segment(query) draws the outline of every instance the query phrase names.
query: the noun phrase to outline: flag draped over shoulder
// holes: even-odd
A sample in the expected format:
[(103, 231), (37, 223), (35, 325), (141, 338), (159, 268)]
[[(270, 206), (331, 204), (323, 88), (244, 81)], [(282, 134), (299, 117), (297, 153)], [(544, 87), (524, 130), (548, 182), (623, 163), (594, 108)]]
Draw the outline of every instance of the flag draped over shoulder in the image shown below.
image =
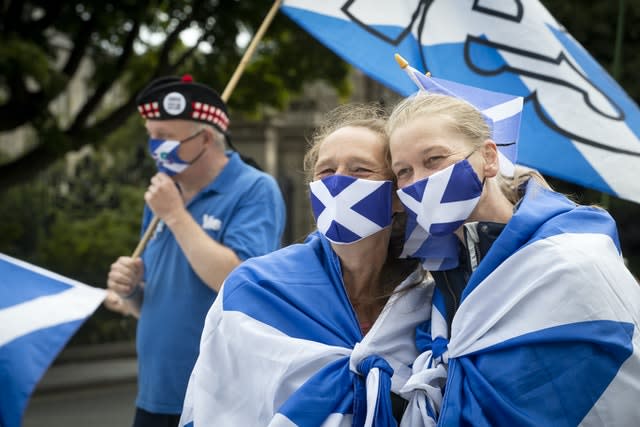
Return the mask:
[(437, 0), (426, 2), (418, 0), (385, 1), (381, 0), (284, 0), (283, 12), (344, 59), (404, 96), (416, 92), (413, 84), (404, 77), (393, 60), (393, 54), (399, 53), (421, 72), (430, 71), (434, 76), (477, 87), (524, 97), (525, 101), (518, 159), (521, 164), (536, 168), (541, 172), (640, 203), (640, 183), (633, 174), (640, 166), (640, 108), (570, 34), (555, 20), (538, 0), (510, 1)]
[(363, 337), (355, 314), (344, 289), (339, 261), (326, 238), (316, 232), (303, 244), (293, 245), (265, 256), (247, 260), (228, 277), (207, 317), (201, 341), (200, 354), (190, 379), (180, 425), (197, 427), (226, 425), (249, 426), (377, 426), (395, 425), (391, 412), (390, 391), (398, 392), (411, 374), (410, 366), (418, 355), (415, 340), (415, 328), (430, 316), (425, 308), (433, 291), (433, 281), (404, 289), (422, 280), (421, 272), (414, 272), (395, 292), (368, 333)]
[(431, 319), (420, 328), (418, 343), (423, 352), (413, 365), (414, 374), (402, 391), (414, 393), (401, 426), (470, 425), (478, 426), (565, 425), (569, 426), (636, 425), (640, 415), (637, 402), (640, 385), (640, 287), (623, 264), (614, 222), (604, 210), (576, 205), (557, 193), (545, 190), (530, 181), (525, 197), (514, 215), (471, 276), (462, 296), (462, 302), (453, 319), (450, 337), (446, 327), (444, 305), (438, 290), (434, 293)]
[(0, 426), (5, 427), (19, 427), (29, 398), (35, 386), (53, 360), (68, 340), (84, 321), (97, 307), (105, 297), (105, 291), (91, 287), (4, 255), (0, 253)]

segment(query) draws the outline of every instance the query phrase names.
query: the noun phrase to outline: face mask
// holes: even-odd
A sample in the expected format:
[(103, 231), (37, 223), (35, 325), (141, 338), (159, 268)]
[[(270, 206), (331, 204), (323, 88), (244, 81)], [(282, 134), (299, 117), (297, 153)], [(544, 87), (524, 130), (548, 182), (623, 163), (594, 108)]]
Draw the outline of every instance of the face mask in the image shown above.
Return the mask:
[(392, 220), (392, 193), (393, 185), (391, 181), (375, 181), (340, 175), (333, 175), (310, 183), (310, 195), (312, 208), (318, 229), (331, 242), (339, 244), (347, 244), (356, 242), (377, 232), (390, 225)]
[(420, 259), (423, 266), (426, 270), (433, 271), (447, 270), (455, 267), (459, 264), (458, 255), (458, 237), (453, 233), (441, 236), (430, 235), (415, 221), (415, 217), (408, 217), (405, 230), (405, 241), (399, 258), (415, 258)]
[(468, 160), (464, 159), (424, 179), (397, 191), (398, 196), (405, 207), (409, 216), (413, 218), (428, 234), (435, 236), (444, 236), (452, 233), (462, 225), (477, 205), (483, 186)]
[(200, 134), (202, 129), (194, 134), (182, 140), (170, 140), (150, 138), (148, 143), (150, 152), (154, 160), (155, 160), (158, 171), (173, 176), (182, 172), (189, 166), (199, 159), (204, 152), (204, 148), (193, 160), (188, 162), (183, 160), (179, 157), (178, 152), (181, 143), (185, 142), (194, 138)]

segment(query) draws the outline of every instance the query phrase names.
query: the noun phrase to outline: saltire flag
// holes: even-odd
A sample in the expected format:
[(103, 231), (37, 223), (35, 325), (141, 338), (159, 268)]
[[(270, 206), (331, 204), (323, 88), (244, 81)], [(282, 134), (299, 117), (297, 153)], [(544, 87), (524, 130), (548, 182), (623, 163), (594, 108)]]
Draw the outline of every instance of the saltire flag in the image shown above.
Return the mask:
[(538, 426), (563, 425), (571, 426), (636, 425), (640, 414), (637, 399), (640, 388), (640, 287), (623, 263), (614, 220), (602, 209), (576, 205), (569, 200), (530, 181), (521, 205), (470, 277), (448, 333), (444, 318), (448, 317), (438, 293), (434, 293), (431, 318), (417, 331), (416, 338), (422, 353), (413, 365), (414, 375), (400, 391), (413, 394), (401, 427), (448, 425), (501, 426), (533, 425)]
[(410, 366), (418, 355), (415, 340), (415, 328), (428, 319), (430, 313), (423, 308), (429, 303), (435, 285), (417, 270), (398, 287), (364, 337), (344, 286), (340, 261), (326, 238), (316, 231), (302, 244), (292, 245), (267, 255), (247, 260), (227, 277), (207, 317), (201, 340), (199, 356), (190, 378), (180, 425), (185, 427), (232, 426), (309, 427), (395, 426), (391, 412), (391, 392), (397, 393), (412, 374)]
[(543, 173), (640, 203), (640, 182), (634, 175), (640, 167), (640, 108), (574, 38), (555, 20), (538, 0), (502, 0), (489, 2), (477, 0), (400, 0), (396, 1), (370, 0), (284, 0), (283, 12), (344, 59), (387, 86), (405, 96), (415, 92), (415, 86), (399, 72), (392, 56), (397, 52), (422, 72), (431, 72), (433, 76), (477, 87), (524, 97), (525, 101), (517, 162), (537, 169)]
[(106, 296), (105, 290), (91, 287), (0, 253), (0, 427), (19, 427), (22, 423), (22, 417), (30, 396), (36, 385), (56, 356), (89, 315), (91, 315)]

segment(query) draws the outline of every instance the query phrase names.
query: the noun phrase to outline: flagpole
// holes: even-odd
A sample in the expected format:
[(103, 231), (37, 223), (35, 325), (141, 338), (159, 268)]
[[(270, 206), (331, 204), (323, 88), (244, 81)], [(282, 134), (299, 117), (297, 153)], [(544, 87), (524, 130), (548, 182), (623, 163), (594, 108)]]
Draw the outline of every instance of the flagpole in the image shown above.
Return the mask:
[[(614, 54), (612, 66), (612, 76), (614, 80), (619, 81), (621, 72), (622, 48), (624, 33), (625, 4), (625, 0), (619, 0), (618, 5), (619, 5), (618, 10), (616, 34), (614, 49)], [(603, 208), (608, 209), (610, 204), (610, 194), (602, 192), (601, 197), (600, 204)]]
[[(251, 41), (233, 74), (226, 86), (220, 98), (226, 103), (237, 84), (256, 48), (258, 43), (264, 35), (267, 29), (271, 23), (283, 0), (275, 0), (268, 13)], [(131, 257), (135, 258), (139, 257), (150, 239), (159, 222), (160, 217), (154, 216), (134, 251)]]

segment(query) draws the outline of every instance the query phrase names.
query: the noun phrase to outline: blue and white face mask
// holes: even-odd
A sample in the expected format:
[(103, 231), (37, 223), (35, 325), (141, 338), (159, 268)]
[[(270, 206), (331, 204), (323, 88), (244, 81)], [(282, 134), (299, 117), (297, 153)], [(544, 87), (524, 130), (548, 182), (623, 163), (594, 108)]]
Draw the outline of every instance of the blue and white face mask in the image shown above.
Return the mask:
[(337, 244), (347, 244), (354, 243), (375, 233), (390, 225), (392, 221), (392, 199), (393, 183), (389, 181), (377, 181), (362, 179), (341, 175), (332, 175), (310, 183), (310, 192), (311, 204), (318, 230), (330, 241)]
[(158, 171), (166, 174), (169, 176), (173, 176), (182, 172), (196, 161), (204, 153), (204, 149), (191, 161), (188, 162), (181, 159), (178, 153), (180, 144), (194, 138), (204, 132), (201, 130), (183, 140), (170, 140), (150, 138), (148, 142), (151, 155), (155, 161)]
[(405, 207), (408, 216), (404, 247), (400, 258), (412, 257), (421, 259), (424, 267), (428, 270), (446, 270), (458, 266), (458, 238), (452, 233), (461, 226), (475, 208), (482, 192), (482, 184), (468, 161), (464, 159), (424, 179), (397, 191), (398, 196)]
[(409, 216), (413, 217), (420, 226), (431, 235), (442, 236), (453, 233), (457, 229), (466, 221), (476, 206), (482, 193), (483, 186), (468, 160), (464, 159), (452, 165), (406, 187), (397, 191), (398, 196), (405, 207)]

